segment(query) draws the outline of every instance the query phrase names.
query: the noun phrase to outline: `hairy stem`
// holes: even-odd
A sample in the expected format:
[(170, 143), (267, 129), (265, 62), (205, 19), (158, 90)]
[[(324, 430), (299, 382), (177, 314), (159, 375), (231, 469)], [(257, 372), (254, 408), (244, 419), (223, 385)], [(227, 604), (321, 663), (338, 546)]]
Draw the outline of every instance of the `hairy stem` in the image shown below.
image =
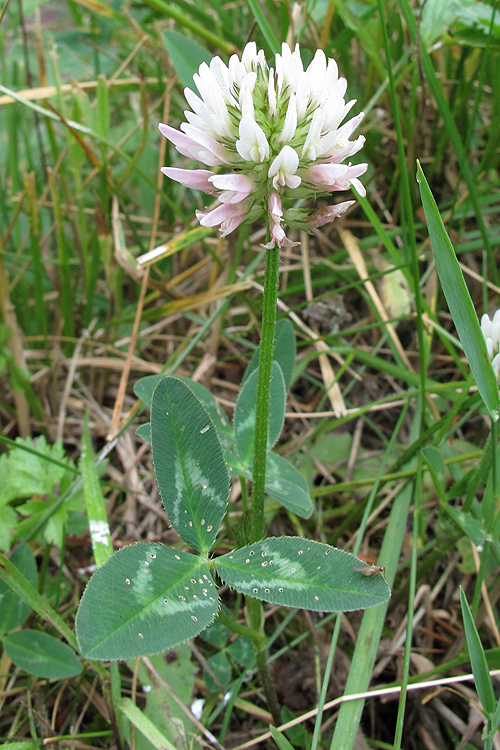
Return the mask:
[(268, 434), (270, 387), (276, 324), (276, 311), (278, 288), (279, 264), (279, 248), (267, 249), (266, 258), (262, 318), (262, 328), (258, 374), (253, 471), (251, 514), (250, 542), (256, 542), (263, 538), (265, 533), (264, 518), (264, 503), (266, 468)]

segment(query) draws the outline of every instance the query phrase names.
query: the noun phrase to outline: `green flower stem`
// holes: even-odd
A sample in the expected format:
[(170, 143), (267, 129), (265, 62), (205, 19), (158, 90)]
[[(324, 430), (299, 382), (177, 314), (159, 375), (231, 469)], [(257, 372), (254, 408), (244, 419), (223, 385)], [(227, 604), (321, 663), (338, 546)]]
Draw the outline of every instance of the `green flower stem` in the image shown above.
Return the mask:
[[(259, 359), (256, 412), (252, 491), (250, 514), (250, 544), (260, 540), (265, 536), (264, 505), (268, 436), (270, 388), (275, 336), (279, 269), (279, 248), (267, 249), (266, 255), (262, 317), (262, 330)], [(260, 680), (264, 691), (269, 709), (276, 724), (280, 723), (280, 707), (267, 662), (267, 639), (263, 630), (263, 606), (261, 601), (248, 597), (247, 603), (251, 628), (253, 632), (252, 638), (256, 652), (256, 662)]]
[(267, 249), (266, 255), (262, 319), (262, 329), (259, 360), (256, 411), (251, 512), (250, 543), (261, 540), (265, 535), (264, 518), (264, 503), (268, 432), (270, 388), (272, 366), (275, 337), (279, 268), (279, 248)]

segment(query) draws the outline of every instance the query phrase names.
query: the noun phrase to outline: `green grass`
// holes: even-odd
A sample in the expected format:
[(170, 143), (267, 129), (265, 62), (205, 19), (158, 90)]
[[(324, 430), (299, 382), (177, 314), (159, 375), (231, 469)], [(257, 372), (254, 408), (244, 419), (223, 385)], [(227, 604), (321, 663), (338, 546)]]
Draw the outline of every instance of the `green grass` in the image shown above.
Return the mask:
[[(114, 546), (148, 540), (178, 544), (161, 509), (148, 447), (134, 429), (148, 418), (132, 387), (140, 377), (161, 371), (199, 377), (231, 415), (245, 367), (259, 342), (263, 232), (257, 223), (221, 241), (215, 232), (198, 230), (194, 210), (203, 207), (202, 197), (158, 175), (160, 166), (186, 164), (157, 132), (158, 121), (178, 127), (186, 107), (182, 89), (202, 60), (218, 54), (225, 60), (253, 38), (269, 58), (285, 39), (299, 42), (305, 64), (321, 43), (348, 81), (348, 98), (358, 99), (353, 112), (367, 112), (360, 130), (367, 138), (358, 160), (368, 162), (367, 194), (347, 216), (308, 239), (309, 279), (298, 246), (282, 256), (279, 317), (289, 317), (295, 329), (298, 353), (280, 452), (295, 463), (309, 483), (315, 510), (307, 522), (269, 503), (265, 514), (271, 534), (292, 533), (335, 544), (383, 565), (393, 593), (389, 605), (335, 619), (268, 607), (265, 611), (275, 681), (292, 747), (353, 748), (358, 729), (371, 747), (426, 748), (429, 732), (437, 748), (456, 748), (467, 730), (474, 695), (448, 691), (424, 703), (422, 690), (406, 688), (427, 674), (437, 680), (471, 673), (458, 592), (461, 585), (470, 605), (469, 638), (475, 624), (484, 653), (482, 672), (500, 667), (497, 598), (500, 564), (496, 447), (488, 412), (477, 394), (464, 353), (474, 345), (452, 321), (437, 275), (416, 177), (418, 159), (437, 205), (430, 228), (438, 226), (440, 214), (457, 255), (477, 316), (498, 308), (500, 203), (499, 160), (500, 134), (499, 27), (479, 2), (460, 18), (445, 14), (451, 4), (428, 1), (422, 14), (417, 2), (305, 2), (292, 24), (291, 4), (266, 1), (72, 2), (7, 4), (0, 28), (0, 551), (0, 634), (35, 627), (73, 646), (76, 608), (94, 563), (85, 501), (106, 513)], [(208, 731), (227, 749), (267, 733), (269, 716), (254, 667), (246, 674), (244, 627), (237, 634), (209, 629), (195, 640), (194, 648), (139, 664), (84, 664), (82, 673), (65, 681), (30, 675), (14, 666), (5, 649), (0, 657), (0, 741), (42, 743), (46, 738), (77, 739), (83, 747), (189, 746)], [(392, 335), (338, 228), (353, 235), (397, 336)], [(217, 549), (222, 553), (234, 546), (246, 501), (237, 492)], [(334, 414), (319, 357), (324, 351), (338, 378), (347, 414)], [(345, 694), (403, 685), (398, 705), (375, 698), (331, 703)], [(223, 622), (244, 626), (243, 601), (226, 591)], [(12, 589), (25, 601), (28, 620), (4, 614)], [(179, 708), (178, 699), (188, 707), (196, 697), (206, 700), (199, 725)], [(136, 258), (164, 243), (168, 250), (146, 270)], [(327, 305), (324, 321), (312, 320), (307, 290)], [(6, 559), (13, 551), (26, 565), (19, 574)], [(481, 747), (481, 726), (471, 733), (468, 747)], [(29, 543), (39, 575), (33, 574), (24, 544)], [(312, 716), (321, 695), (319, 719)]]

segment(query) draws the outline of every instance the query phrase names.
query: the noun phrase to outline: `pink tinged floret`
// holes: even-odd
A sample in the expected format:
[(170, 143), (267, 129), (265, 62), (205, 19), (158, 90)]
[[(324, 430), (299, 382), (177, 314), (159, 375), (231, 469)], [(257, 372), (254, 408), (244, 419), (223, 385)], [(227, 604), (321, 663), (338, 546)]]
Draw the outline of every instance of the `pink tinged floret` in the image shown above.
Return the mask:
[(327, 206), (315, 212), (309, 219), (311, 226), (316, 227), (320, 227), (333, 221), (347, 211), (350, 206), (354, 205), (357, 201), (344, 201), (346, 202), (339, 203), (335, 205)]
[(230, 163), (230, 155), (223, 145), (212, 136), (195, 126), (188, 123), (181, 123), (181, 130), (197, 145), (191, 149), (193, 158), (203, 162), (209, 166), (221, 165)]
[(224, 203), (230, 203), (234, 204), (242, 201), (250, 195), (255, 188), (255, 184), (253, 180), (245, 175), (241, 174), (232, 174), (227, 174), (213, 175), (209, 178), (211, 185), (219, 190), (224, 191), (219, 196), (219, 200)]
[(168, 167), (164, 167), (160, 169), (164, 175), (171, 179), (176, 181), (189, 188), (203, 191), (209, 194), (217, 194), (216, 188), (209, 180), (213, 175), (213, 171), (198, 169), (197, 170)]
[(277, 190), (279, 186), (284, 187), (288, 187), (293, 189), (299, 186), (301, 182), (301, 177), (295, 174), (299, 164), (299, 158), (295, 150), (290, 145), (285, 145), (273, 161), (268, 171), (268, 178), (272, 179), (274, 188)]
[(270, 241), (263, 246), (267, 249), (273, 249), (276, 245), (279, 247), (288, 247), (296, 245), (297, 243), (291, 241), (287, 238), (282, 226), (282, 222), (283, 212), (281, 200), (278, 194), (273, 192), (270, 196), (268, 204), (269, 208), (269, 217)]
[(200, 147), (199, 144), (191, 138), (185, 134), (165, 124), (159, 123), (159, 131), (169, 140), (182, 155), (192, 158), (192, 150)]
[(247, 202), (234, 204), (228, 203), (224, 203), (218, 206), (208, 213), (204, 213), (200, 211), (196, 211), (197, 218), (202, 226), (209, 227), (220, 227), (221, 236), (225, 237), (240, 225), (247, 217), (250, 206)]
[(366, 196), (366, 191), (364, 187), (357, 178), (366, 172), (369, 165), (365, 163), (352, 166), (341, 164), (323, 163), (325, 164), (315, 164), (308, 169), (305, 179), (314, 184), (319, 188), (330, 191), (340, 191), (349, 189), (351, 184), (361, 196)]

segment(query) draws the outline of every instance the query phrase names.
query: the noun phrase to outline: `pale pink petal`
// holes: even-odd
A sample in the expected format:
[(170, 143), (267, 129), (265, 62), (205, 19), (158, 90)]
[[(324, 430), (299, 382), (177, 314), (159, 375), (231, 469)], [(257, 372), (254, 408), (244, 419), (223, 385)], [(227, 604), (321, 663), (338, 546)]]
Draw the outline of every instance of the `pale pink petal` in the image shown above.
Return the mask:
[(240, 202), (249, 196), (251, 192), (255, 189), (255, 184), (253, 180), (245, 175), (231, 173), (229, 174), (214, 175), (209, 179), (213, 186), (220, 190), (224, 191), (219, 196), (219, 200), (224, 203), (228, 202), (232, 203), (236, 203)]
[(213, 172), (201, 169), (195, 170), (170, 167), (161, 168), (162, 173), (170, 179), (174, 180), (189, 188), (203, 191), (209, 194), (216, 194), (213, 184), (208, 179), (213, 176)]
[(198, 147), (198, 143), (188, 136), (181, 132), (165, 124), (159, 123), (159, 131), (174, 145), (178, 152), (185, 156), (192, 158), (190, 149)]
[(354, 205), (357, 201), (344, 201), (346, 202), (339, 203), (335, 205), (327, 206), (315, 212), (309, 219), (310, 223), (313, 227), (319, 227), (331, 222), (347, 211), (350, 206)]
[(199, 221), (202, 226), (211, 227), (220, 226), (221, 235), (225, 236), (231, 232), (244, 221), (249, 212), (249, 205), (241, 203), (235, 205), (229, 203), (225, 203), (218, 206), (206, 214), (200, 211), (196, 211), (196, 215)]
[(314, 165), (307, 170), (305, 179), (322, 189), (330, 191), (340, 191), (349, 189), (351, 185), (363, 196), (366, 195), (366, 191), (357, 178), (366, 172), (369, 165), (365, 163), (353, 166), (341, 164), (329, 163)]
[[(183, 132), (197, 144), (198, 159), (212, 166), (230, 163), (228, 152), (220, 142), (200, 129), (188, 123), (182, 123), (181, 126)], [(208, 153), (213, 155), (216, 160), (215, 163), (210, 163), (204, 158), (199, 155)]]

